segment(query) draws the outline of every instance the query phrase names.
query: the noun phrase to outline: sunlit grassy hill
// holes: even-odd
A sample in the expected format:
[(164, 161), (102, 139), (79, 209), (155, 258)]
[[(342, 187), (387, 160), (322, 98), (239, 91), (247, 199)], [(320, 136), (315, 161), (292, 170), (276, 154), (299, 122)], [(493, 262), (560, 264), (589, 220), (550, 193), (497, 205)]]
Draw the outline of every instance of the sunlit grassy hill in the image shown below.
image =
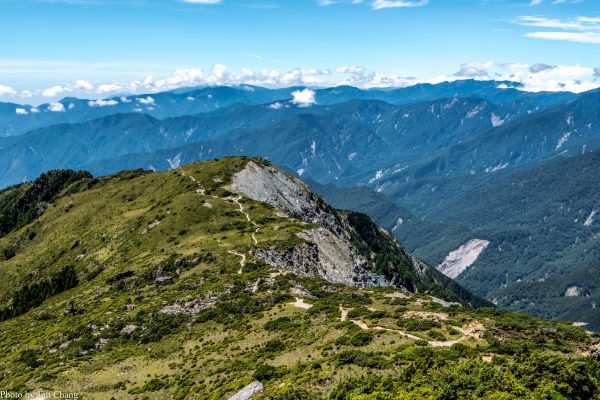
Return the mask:
[(598, 398), (600, 373), (594, 336), (579, 328), (488, 308), (471, 308), (489, 305), (406, 252), (391, 236), (360, 214), (335, 211), (298, 182), (261, 159), (229, 158), (187, 165), (165, 173), (130, 171), (99, 179), (70, 171), (52, 171), (35, 181), (0, 191), (0, 295), (2, 302), (0, 329), (0, 389), (23, 393), (38, 390), (76, 392), (86, 399), (227, 399), (248, 384), (258, 380), (265, 388), (254, 398), (281, 399), (401, 399), (416, 398), (577, 399)]

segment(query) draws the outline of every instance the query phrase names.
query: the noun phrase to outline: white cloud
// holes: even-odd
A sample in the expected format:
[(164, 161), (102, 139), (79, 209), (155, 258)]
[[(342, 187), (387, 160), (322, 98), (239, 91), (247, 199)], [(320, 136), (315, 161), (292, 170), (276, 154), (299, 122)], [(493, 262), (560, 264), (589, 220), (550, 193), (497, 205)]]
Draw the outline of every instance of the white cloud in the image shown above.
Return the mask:
[(556, 41), (565, 41), (581, 43), (594, 44), (600, 44), (600, 33), (592, 32), (533, 32), (529, 33), (526, 33), (525, 36), (530, 38), (551, 40)]
[(260, 55), (256, 54), (248, 53), (243, 53), (242, 56), (257, 59), (264, 59), (264, 57)]
[(597, 22), (595, 18), (581, 17), (563, 20), (559, 19), (534, 16), (520, 16), (515, 22), (518, 24), (525, 26), (559, 29), (583, 30), (592, 29)]
[(377, 10), (381, 9), (390, 8), (396, 8), (417, 7), (421, 7), (427, 5), (429, 2), (429, 0), (412, 1), (392, 0), (374, 0), (372, 4), (372, 8)]
[(292, 103), (300, 107), (308, 107), (316, 103), (315, 96), (315, 91), (308, 89), (303, 89), (305, 90), (300, 90), (292, 92)]
[(129, 83), (122, 83), (116, 82), (104, 84), (99, 85), (95, 92), (98, 94), (115, 93), (127, 91), (130, 92), (135, 92), (141, 84), (137, 81), (133, 81)]
[(48, 111), (53, 112), (65, 112), (65, 108), (63, 104), (62, 103), (58, 103), (55, 102), (51, 103), (50, 103), (48, 107)]
[(56, 85), (54, 86), (46, 89), (42, 91), (42, 96), (47, 97), (55, 97), (59, 94), (64, 92), (66, 90), (61, 86)]
[[(486, 80), (490, 79), (515, 82), (522, 85), (519, 89), (527, 91), (537, 92), (542, 91), (565, 91), (580, 92), (590, 90), (600, 86), (594, 82), (594, 68), (585, 67), (578, 65), (571, 66), (561, 65), (552, 66), (538, 63), (533, 65), (512, 63), (497, 63), (489, 61), (487, 62), (471, 62), (462, 65), (460, 71), (453, 75), (462, 78), (466, 77)], [(468, 72), (473, 72), (477, 75), (463, 75)]]
[[(429, 0), (372, 0), (370, 3), (371, 8), (375, 10), (379, 10), (389, 8), (403, 8), (420, 7), (425, 6), (429, 4)], [(320, 6), (329, 6), (339, 4), (362, 4), (366, 2), (363, 0), (317, 0), (317, 4)]]
[(531, 73), (536, 73), (551, 69), (555, 68), (555, 66), (548, 65), (548, 64), (541, 63), (537, 63), (532, 65), (531, 65), (529, 69)]
[(29, 114), (27, 110), (23, 108), (16, 108), (15, 112), (16, 112), (17, 115), (27, 115)]
[(90, 91), (94, 89), (94, 87), (92, 84), (85, 80), (77, 80), (76, 83), (75, 87), (80, 90)]
[(187, 68), (183, 69), (177, 69), (174, 75), (164, 79), (156, 80), (151, 76), (146, 77), (143, 84), (148, 88), (160, 90), (167, 90), (180, 87), (197, 85), (204, 82), (204, 73), (202, 69), (194, 68)]
[(34, 107), (33, 106), (30, 110), (30, 113), (35, 114), (33, 113), (38, 113), (41, 111), (38, 108)]
[[(579, 65), (519, 64), (488, 62), (471, 62), (461, 65), (458, 72), (434, 77), (410, 77), (393, 74), (384, 74), (358, 66), (346, 65), (330, 69), (312, 68), (295, 68), (285, 71), (271, 69), (253, 70), (246, 68), (236, 71), (230, 71), (224, 64), (217, 64), (207, 70), (196, 68), (177, 69), (172, 75), (160, 76), (156, 78), (98, 84), (93, 91), (100, 98), (113, 98), (124, 103), (134, 100), (130, 95), (144, 94), (141, 100), (137, 100), (140, 106), (153, 106), (151, 94), (178, 88), (204, 86), (237, 86), (250, 85), (274, 88), (295, 86), (310, 87), (328, 87), (346, 85), (364, 88), (406, 87), (419, 83), (436, 83), (468, 78), (482, 80), (504, 80), (517, 82), (523, 85), (523, 89), (534, 91), (546, 90), (550, 91), (565, 90), (580, 92), (600, 86), (600, 75), (594, 73), (594, 67), (587, 67)], [(16, 91), (6, 86), (0, 86), (0, 96), (15, 96), (39, 99), (44, 91), (46, 95), (61, 95), (65, 93), (85, 99), (91, 91), (78, 89), (76, 81), (73, 85), (55, 86), (44, 90), (38, 89)], [(93, 106), (102, 106), (104, 99)]]
[(210, 5), (214, 4), (218, 4), (222, 2), (222, 0), (180, 0), (185, 3), (195, 4)]
[(474, 62), (470, 62), (462, 65), (459, 71), (453, 75), (457, 77), (476, 78), (484, 78), (489, 77), (488, 70), (494, 67), (494, 63), (490, 62), (482, 63)]
[(360, 74), (364, 72), (365, 72), (365, 68), (356, 66), (344, 66), (336, 68), (336, 72), (338, 73), (345, 74)]
[[(573, 4), (582, 2), (584, 0), (552, 0), (551, 4)], [(543, 0), (531, 0), (530, 5), (533, 6), (539, 5), (543, 3)]]
[(272, 109), (277, 110), (288, 107), (289, 106), (287, 106), (280, 102), (274, 102), (266, 107)]
[[(66, 92), (68, 93), (79, 92), (88, 92), (93, 90), (94, 86), (86, 80), (79, 79), (73, 84), (68, 84), (63, 86), (57, 85), (48, 88), (41, 91), (41, 96), (52, 98)], [(33, 93), (27, 90), (22, 92), (22, 97), (32, 97)], [(38, 95), (40, 94), (38, 90)]]
[(154, 105), (155, 103), (155, 102), (154, 98), (148, 96), (144, 98), (140, 98), (136, 99), (140, 104), (149, 105)]
[(123, 88), (120, 84), (116, 84), (115, 83), (111, 84), (103, 84), (98, 87), (97, 92), (97, 93), (101, 94), (106, 93), (115, 92), (123, 90)]
[(534, 16), (520, 16), (514, 23), (524, 26), (539, 28), (552, 29), (551, 31), (538, 31), (525, 33), (525, 37), (539, 39), (558, 41), (563, 41), (592, 44), (600, 44), (600, 18), (582, 16), (570, 19), (563, 19), (549, 18)]
[(118, 101), (114, 100), (115, 99), (105, 100), (99, 99), (92, 101), (88, 101), (88, 105), (91, 107), (97, 107), (114, 106), (118, 104)]
[(12, 96), (16, 95), (16, 91), (12, 88), (8, 86), (0, 85), (0, 96)]

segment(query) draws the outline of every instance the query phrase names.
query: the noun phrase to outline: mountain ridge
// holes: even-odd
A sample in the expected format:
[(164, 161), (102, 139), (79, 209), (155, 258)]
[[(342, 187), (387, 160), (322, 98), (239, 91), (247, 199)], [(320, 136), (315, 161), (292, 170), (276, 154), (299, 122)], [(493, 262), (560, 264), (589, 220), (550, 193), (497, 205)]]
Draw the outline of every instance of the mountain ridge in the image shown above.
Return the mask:
[[(87, 398), (229, 398), (253, 382), (267, 398), (342, 399), (375, 395), (419, 397), (428, 392), (440, 397), (450, 389), (463, 398), (501, 394), (510, 398), (536, 398), (539, 394), (582, 399), (597, 396), (597, 342), (581, 328), (489, 308), (477, 309), (454, 302), (468, 293), (433, 283), (439, 290), (404, 290), (410, 281), (417, 287), (425, 271), (442, 282), (453, 282), (407, 254), (387, 235), (361, 214), (334, 211), (296, 179), (263, 160), (233, 157), (186, 165), (168, 172), (127, 171), (101, 178), (70, 174), (60, 179), (65, 187), (38, 217), (0, 238), (0, 248), (12, 244), (14, 252), (0, 261), (0, 286), (5, 306), (0, 323), (0, 383), (11, 391), (24, 392), (72, 387)], [(351, 279), (342, 285), (313, 269), (325, 266), (274, 268), (258, 260), (260, 248), (276, 255), (297, 247), (312, 248), (325, 261), (324, 246), (306, 233), (327, 230), (331, 237), (343, 238), (346, 246), (356, 248), (355, 260), (362, 260), (358, 270), (338, 259), (334, 271), (352, 276), (355, 272), (401, 272), (394, 288)], [(15, 197), (2, 197), (33, 185), (29, 183), (1, 192), (0, 201), (15, 202)], [(493, 386), (485, 377), (496, 370)], [(545, 376), (537, 375), (542, 364)], [(421, 373), (422, 363), (431, 364)]]

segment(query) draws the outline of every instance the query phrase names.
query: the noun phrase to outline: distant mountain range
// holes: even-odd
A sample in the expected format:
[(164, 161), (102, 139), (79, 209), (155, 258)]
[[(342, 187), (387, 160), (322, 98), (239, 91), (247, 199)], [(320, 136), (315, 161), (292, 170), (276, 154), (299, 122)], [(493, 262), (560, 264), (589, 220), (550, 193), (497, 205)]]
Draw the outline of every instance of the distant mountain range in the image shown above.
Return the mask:
[[(210, 112), (236, 105), (253, 105), (290, 100), (294, 91), (305, 89), (304, 87), (293, 87), (278, 89), (270, 89), (248, 85), (242, 85), (235, 87), (207, 87), (180, 89), (174, 91), (126, 96), (116, 96), (104, 99), (90, 100), (67, 97), (55, 103), (47, 103), (36, 106), (7, 103), (0, 103), (0, 136), (10, 136), (22, 134), (34, 129), (54, 124), (83, 122), (118, 113), (143, 113), (159, 119)], [(537, 106), (545, 107), (573, 97), (573, 93), (529, 93), (518, 90), (518, 84), (510, 82), (480, 81), (464, 80), (433, 85), (429, 84), (421, 84), (405, 88), (382, 90), (363, 90), (349, 86), (321, 89), (315, 89), (315, 99), (318, 104), (327, 105), (336, 104), (352, 100), (378, 100), (394, 104), (403, 104), (455, 97), (470, 97), (484, 99), (498, 104), (516, 101), (528, 101)]]
[[(52, 168), (85, 169), (99, 176), (135, 167), (163, 171), (194, 161), (232, 155), (263, 156), (306, 180), (335, 207), (365, 212), (394, 234), (416, 255), (435, 265), (450, 265), (460, 283), (504, 307), (535, 312), (541, 315), (587, 322), (600, 329), (600, 315), (593, 297), (564, 295), (569, 288), (578, 287), (581, 293), (593, 293), (575, 278), (588, 275), (599, 255), (595, 215), (600, 213), (598, 171), (600, 143), (600, 92), (572, 93), (529, 93), (510, 82), (477, 81), (469, 80), (382, 90), (363, 90), (351, 87), (315, 89), (315, 104), (295, 103), (293, 92), (306, 88), (267, 89), (251, 86), (198, 88), (96, 101), (65, 99), (60, 102), (65, 111), (50, 111), (52, 104), (36, 107), (8, 104), (0, 104), (0, 130), (7, 136), (0, 139), (0, 186), (6, 186), (29, 180)], [(527, 296), (520, 293), (527, 284)]]

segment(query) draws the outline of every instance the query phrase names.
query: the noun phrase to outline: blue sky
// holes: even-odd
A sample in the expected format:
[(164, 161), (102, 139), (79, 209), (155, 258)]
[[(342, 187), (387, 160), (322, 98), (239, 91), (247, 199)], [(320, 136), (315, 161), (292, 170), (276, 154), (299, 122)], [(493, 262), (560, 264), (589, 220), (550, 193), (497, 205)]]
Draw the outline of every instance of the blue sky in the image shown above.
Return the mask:
[[(467, 77), (488, 78), (510, 78), (531, 84), (532, 90), (543, 89), (544, 81), (550, 81), (550, 90), (562, 87), (579, 91), (598, 85), (600, 61), (600, 1), (594, 0), (219, 0), (24, 0), (14, 1), (0, 0), (0, 36), (0, 100), (30, 98), (37, 100), (56, 98), (69, 94), (99, 97), (115, 92), (155, 90), (191, 84), (212, 84), (248, 82), (275, 86), (293, 83), (321, 85), (353, 83), (359, 86), (401, 86), (411, 82), (453, 79), (459, 71)], [(542, 76), (526, 76), (540, 68)]]

